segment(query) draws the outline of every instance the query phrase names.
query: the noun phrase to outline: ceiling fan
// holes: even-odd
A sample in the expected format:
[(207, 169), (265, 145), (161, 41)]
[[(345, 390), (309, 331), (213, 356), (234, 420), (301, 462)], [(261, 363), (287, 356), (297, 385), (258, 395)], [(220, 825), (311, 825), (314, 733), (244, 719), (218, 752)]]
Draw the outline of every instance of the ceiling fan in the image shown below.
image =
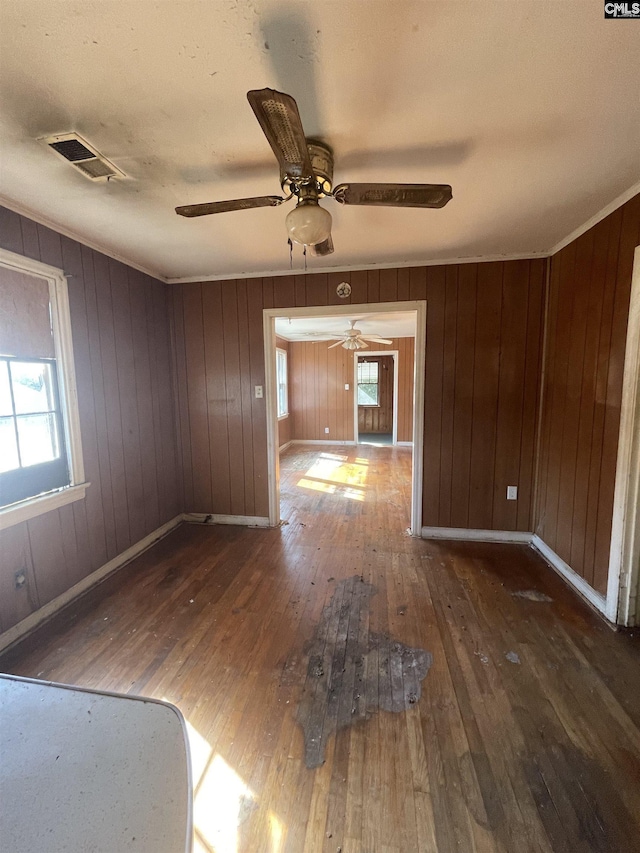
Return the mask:
[(307, 333), (310, 335), (322, 335), (323, 339), (336, 341), (327, 348), (330, 349), (340, 346), (348, 350), (355, 350), (368, 347), (367, 341), (382, 344), (393, 344), (392, 340), (385, 339), (377, 335), (364, 335), (354, 324), (358, 321), (350, 320), (350, 328), (343, 332), (333, 333)]
[(247, 92), (247, 98), (277, 159), (280, 169), (280, 183), (285, 196), (273, 195), (181, 206), (175, 209), (180, 216), (191, 217), (262, 207), (277, 206), (296, 196), (296, 207), (287, 214), (285, 222), (290, 240), (311, 247), (312, 253), (319, 256), (331, 254), (334, 250), (331, 234), (331, 214), (318, 203), (325, 196), (345, 205), (367, 205), (396, 207), (441, 208), (452, 198), (451, 186), (434, 184), (346, 183), (333, 187), (333, 152), (325, 143), (305, 137), (296, 101), (289, 95), (266, 88)]

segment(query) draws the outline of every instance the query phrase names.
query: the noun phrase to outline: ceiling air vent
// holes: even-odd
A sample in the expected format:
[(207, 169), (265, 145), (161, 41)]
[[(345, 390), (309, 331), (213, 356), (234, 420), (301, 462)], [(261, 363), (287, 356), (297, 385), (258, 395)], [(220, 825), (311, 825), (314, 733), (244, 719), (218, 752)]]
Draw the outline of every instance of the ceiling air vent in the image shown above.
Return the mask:
[(120, 178), (125, 177), (124, 173), (102, 155), (76, 132), (48, 137), (42, 140), (52, 149), (75, 167), (91, 180), (107, 180), (114, 177)]

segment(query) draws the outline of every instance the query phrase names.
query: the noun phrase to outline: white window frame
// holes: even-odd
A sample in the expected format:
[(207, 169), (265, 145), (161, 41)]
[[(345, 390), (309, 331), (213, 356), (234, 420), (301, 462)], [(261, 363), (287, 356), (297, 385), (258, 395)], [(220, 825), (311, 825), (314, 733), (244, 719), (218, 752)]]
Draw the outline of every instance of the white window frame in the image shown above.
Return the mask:
[(0, 267), (42, 279), (48, 283), (58, 384), (70, 479), (70, 484), (59, 489), (26, 499), (4, 507), (0, 507), (0, 530), (7, 528), (83, 498), (90, 483), (85, 482), (85, 476), (82, 449), (68, 294), (67, 279), (62, 270), (4, 249), (0, 248)]
[[(380, 403), (380, 364), (377, 360), (373, 362), (365, 362), (366, 356), (362, 356), (358, 355), (356, 359), (356, 397), (358, 406), (362, 408), (379, 408), (381, 404)], [(361, 384), (364, 385), (368, 385), (375, 384), (377, 389), (377, 402), (373, 403), (359, 403), (359, 388)], [(360, 381), (360, 366), (366, 363), (369, 364), (376, 363), (376, 382), (374, 383)]]
[[(289, 401), (288, 378), (288, 352), (284, 348), (276, 347), (276, 388), (277, 392), (276, 407), (278, 420), (282, 420), (289, 417)], [(280, 379), (279, 360), (280, 356), (284, 356), (284, 373), (285, 379), (284, 383), (285, 389), (286, 411), (281, 413), (280, 410)]]

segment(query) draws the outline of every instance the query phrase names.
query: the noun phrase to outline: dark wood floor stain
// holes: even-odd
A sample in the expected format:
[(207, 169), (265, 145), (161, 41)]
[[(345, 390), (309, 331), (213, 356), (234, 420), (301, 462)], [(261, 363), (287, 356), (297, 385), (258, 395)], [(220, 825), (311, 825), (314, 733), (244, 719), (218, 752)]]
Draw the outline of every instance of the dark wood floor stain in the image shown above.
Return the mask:
[(309, 658), (306, 681), (296, 718), (304, 731), (306, 768), (313, 769), (323, 764), (328, 739), (337, 730), (365, 721), (379, 710), (400, 713), (417, 702), (421, 694), (421, 684), (432, 663), (432, 655), (425, 650), (409, 647), (386, 636), (369, 630), (369, 600), (376, 592), (375, 587), (358, 575), (340, 581), (330, 601), (325, 607), (308, 648)]

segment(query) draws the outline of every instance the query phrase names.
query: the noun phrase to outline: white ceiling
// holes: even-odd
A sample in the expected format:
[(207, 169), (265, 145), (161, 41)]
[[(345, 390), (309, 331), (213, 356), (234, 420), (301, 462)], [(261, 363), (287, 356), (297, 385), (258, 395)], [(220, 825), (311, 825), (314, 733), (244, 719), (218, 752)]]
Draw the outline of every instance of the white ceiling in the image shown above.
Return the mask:
[[(352, 320), (356, 323), (356, 327), (365, 335), (378, 335), (389, 338), (415, 337), (416, 318), (415, 311), (409, 312), (392, 312), (356, 313), (349, 315), (322, 317), (276, 317), (275, 322), (276, 335), (291, 341), (326, 340), (349, 329)], [(384, 349), (386, 345), (381, 345), (379, 349)], [(373, 343), (369, 345), (377, 348)]]
[[(442, 211), (341, 207), (330, 199), (324, 203), (334, 217), (335, 255), (309, 261), (310, 270), (412, 264), (446, 259), (544, 253), (638, 181), (640, 174), (640, 26), (631, 20), (604, 21), (602, 0), (520, 0), (516, 2), (403, 2), (399, 0), (296, 0), (188, 1), (114, 0), (0, 0), (0, 193), (8, 204), (165, 278), (214, 277), (290, 271), (284, 223), (287, 208), (251, 210), (187, 220), (174, 215), (176, 205), (279, 192), (277, 164), (245, 98), (247, 89), (271, 86), (296, 97), (307, 135), (323, 137), (335, 150), (335, 180), (451, 183), (454, 198)], [(77, 130), (129, 176), (127, 180), (92, 184), (38, 141), (38, 137)], [(304, 265), (298, 250), (293, 266)]]

